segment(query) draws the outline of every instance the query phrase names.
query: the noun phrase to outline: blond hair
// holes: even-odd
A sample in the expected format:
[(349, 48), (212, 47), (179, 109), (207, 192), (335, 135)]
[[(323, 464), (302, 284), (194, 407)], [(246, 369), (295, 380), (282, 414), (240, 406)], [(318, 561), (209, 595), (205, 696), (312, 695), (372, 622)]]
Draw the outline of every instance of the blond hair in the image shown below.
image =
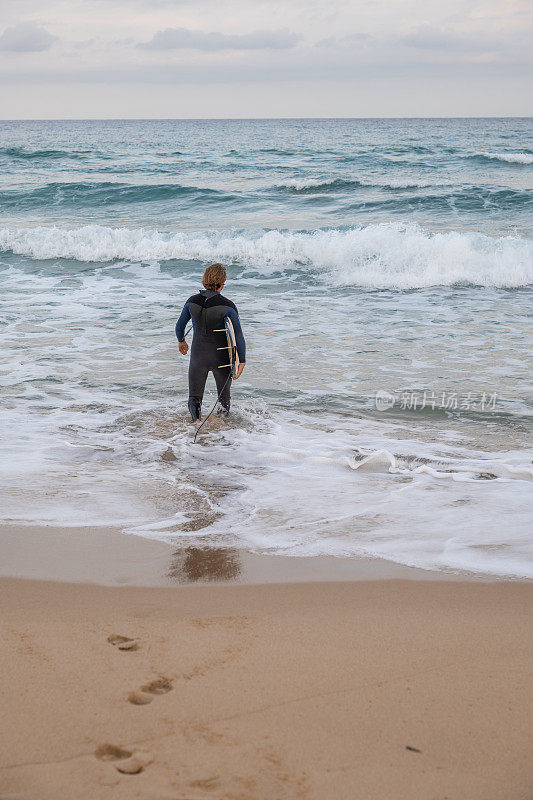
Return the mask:
[(226, 270), (222, 264), (218, 263), (213, 263), (205, 269), (202, 280), (202, 283), (205, 289), (216, 291), (222, 288), (226, 280)]

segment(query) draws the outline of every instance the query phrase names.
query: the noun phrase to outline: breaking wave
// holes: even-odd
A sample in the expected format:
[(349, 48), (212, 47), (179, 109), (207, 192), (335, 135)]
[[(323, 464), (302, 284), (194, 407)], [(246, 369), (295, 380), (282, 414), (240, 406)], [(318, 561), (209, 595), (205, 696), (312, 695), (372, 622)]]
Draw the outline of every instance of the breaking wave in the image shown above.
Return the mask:
[(469, 157), (483, 160), (500, 161), (512, 164), (528, 165), (533, 164), (533, 154), (520, 152), (507, 153), (481, 152)]
[(303, 268), (314, 273), (329, 285), (400, 289), (462, 284), (499, 287), (518, 287), (533, 284), (533, 244), (530, 240), (511, 236), (496, 238), (477, 233), (448, 232), (432, 234), (415, 224), (384, 223), (345, 229), (321, 229), (297, 232), (281, 230), (253, 231), (163, 232), (153, 229), (115, 228), (91, 225), (69, 230), (54, 227), (0, 228), (0, 250), (41, 260), (63, 258), (82, 262), (105, 263), (120, 259), (137, 262), (180, 260), (219, 261), (244, 268), (251, 274), (271, 275), (295, 271), (297, 278)]
[(325, 193), (360, 188), (377, 188), (387, 190), (412, 190), (420, 188), (427, 188), (435, 185), (434, 182), (410, 180), (392, 180), (382, 182), (376, 181), (367, 181), (355, 179), (345, 179), (341, 178), (327, 179), (319, 179), (310, 178), (306, 179), (295, 179), (282, 184), (276, 187), (297, 194)]

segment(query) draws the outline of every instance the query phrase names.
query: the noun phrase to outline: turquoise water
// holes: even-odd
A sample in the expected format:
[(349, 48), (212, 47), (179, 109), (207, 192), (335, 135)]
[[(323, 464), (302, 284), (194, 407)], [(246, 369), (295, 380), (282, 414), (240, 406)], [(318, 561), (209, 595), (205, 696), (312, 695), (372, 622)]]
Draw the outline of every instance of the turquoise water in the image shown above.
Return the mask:
[[(118, 524), (129, 532), (207, 546), (244, 546), (256, 551), (290, 554), (372, 555), (433, 570), (466, 570), (531, 577), (531, 285), (533, 281), (533, 125), (528, 119), (483, 120), (348, 120), (0, 122), (0, 275), (3, 303), (2, 519), (21, 523)], [(228, 265), (227, 293), (238, 305), (248, 342), (248, 365), (234, 389), (234, 409), (229, 422), (213, 421), (195, 446), (186, 412), (186, 359), (179, 356), (172, 328), (185, 299), (197, 289), (203, 267), (215, 259)]]

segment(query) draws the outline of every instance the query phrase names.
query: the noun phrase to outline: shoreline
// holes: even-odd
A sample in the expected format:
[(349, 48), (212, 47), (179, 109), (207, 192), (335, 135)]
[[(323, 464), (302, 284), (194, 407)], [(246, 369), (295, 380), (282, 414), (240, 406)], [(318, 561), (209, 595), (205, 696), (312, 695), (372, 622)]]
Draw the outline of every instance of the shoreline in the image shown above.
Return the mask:
[(526, 578), (515, 578), (467, 572), (438, 572), (407, 566), (376, 558), (360, 557), (311, 556), (307, 557), (257, 554), (238, 548), (187, 545), (187, 541), (170, 543), (122, 532), (118, 527), (76, 527), (4, 525), (0, 527), (0, 578), (15, 578), (118, 586), (122, 585), (162, 587), (181, 586), (192, 584), (207, 585), (226, 583), (232, 585), (245, 584), (393, 580), (449, 581), (482, 583), (489, 582), (531, 582)]

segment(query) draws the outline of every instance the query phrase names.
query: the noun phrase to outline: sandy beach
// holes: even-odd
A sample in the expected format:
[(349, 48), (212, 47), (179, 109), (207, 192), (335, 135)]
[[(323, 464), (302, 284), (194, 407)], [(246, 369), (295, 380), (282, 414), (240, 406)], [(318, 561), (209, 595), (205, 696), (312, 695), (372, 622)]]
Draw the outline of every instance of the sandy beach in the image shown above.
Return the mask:
[[(0, 582), (2, 611), (1, 660), (2, 714), (0, 788), (1, 800), (105, 800), (109, 798), (151, 800), (267, 800), (306, 797), (310, 800), (397, 800), (420, 798), (439, 800), (530, 800), (533, 788), (530, 746), (533, 720), (531, 605), (533, 586), (526, 582), (484, 582), (393, 579), (283, 583), (177, 585), (101, 585), (4, 577)], [(132, 557), (116, 582), (135, 584), (135, 575), (161, 572), (164, 546), (124, 536), (119, 547), (130, 541)]]

